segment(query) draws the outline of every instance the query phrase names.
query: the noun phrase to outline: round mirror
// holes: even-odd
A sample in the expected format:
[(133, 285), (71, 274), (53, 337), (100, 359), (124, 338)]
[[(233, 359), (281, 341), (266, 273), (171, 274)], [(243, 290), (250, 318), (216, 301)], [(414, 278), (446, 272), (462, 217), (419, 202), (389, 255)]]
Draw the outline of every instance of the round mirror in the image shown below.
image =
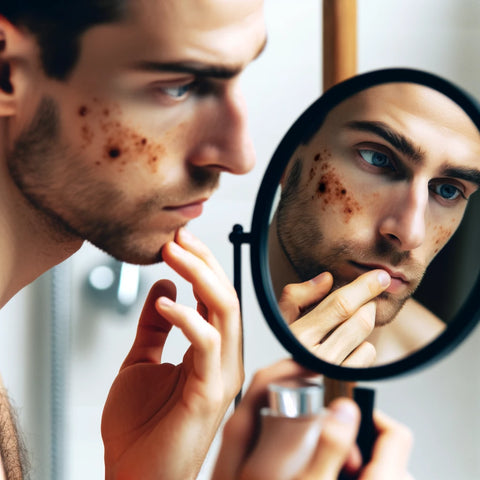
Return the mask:
[(263, 312), (274, 334), (297, 361), (332, 378), (347, 380), (378, 379), (403, 373), (440, 357), (460, 342), (476, 324), (480, 309), (479, 252), (480, 236), (479, 227), (480, 195), (475, 193), (480, 186), (480, 112), (476, 101), (450, 82), (428, 73), (410, 69), (387, 69), (357, 76), (331, 88), (304, 112), (285, 135), (273, 156), (259, 190), (251, 228), (251, 266), (256, 293)]

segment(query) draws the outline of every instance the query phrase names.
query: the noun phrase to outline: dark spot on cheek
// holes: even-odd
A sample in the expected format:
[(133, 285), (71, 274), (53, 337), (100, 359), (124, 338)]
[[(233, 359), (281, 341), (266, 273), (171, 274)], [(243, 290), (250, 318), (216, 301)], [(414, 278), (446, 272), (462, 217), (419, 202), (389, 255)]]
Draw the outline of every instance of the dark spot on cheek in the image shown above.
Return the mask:
[(319, 161), (321, 157), (320, 153), (317, 153), (314, 157), (314, 161), (317, 162)]
[(116, 147), (110, 147), (108, 151), (108, 156), (113, 159), (115, 159), (121, 156), (121, 152), (122, 153), (120, 149)]
[(149, 163), (153, 172), (157, 171), (156, 170), (156, 164), (158, 160), (157, 156), (152, 156), (149, 161)]
[(129, 164), (143, 162), (154, 173), (158, 170), (158, 165), (165, 154), (165, 147), (161, 144), (154, 142), (143, 133), (139, 133), (140, 129), (135, 128), (125, 125), (123, 113), (119, 105), (105, 102), (95, 97), (77, 108), (77, 114), (85, 120), (79, 124), (81, 138), (83, 142), (82, 148), (86, 148), (94, 143), (95, 138), (103, 143), (99, 158), (95, 159), (95, 165), (101, 165), (104, 160), (116, 166), (120, 172), (124, 171)]
[(340, 209), (336, 211), (343, 213), (345, 222), (348, 223), (354, 214), (361, 212), (360, 204), (352, 197), (348, 193), (340, 178), (336, 173), (334, 168), (331, 167), (326, 169), (319, 179), (316, 195), (317, 199), (321, 199), (323, 212), (329, 208)]

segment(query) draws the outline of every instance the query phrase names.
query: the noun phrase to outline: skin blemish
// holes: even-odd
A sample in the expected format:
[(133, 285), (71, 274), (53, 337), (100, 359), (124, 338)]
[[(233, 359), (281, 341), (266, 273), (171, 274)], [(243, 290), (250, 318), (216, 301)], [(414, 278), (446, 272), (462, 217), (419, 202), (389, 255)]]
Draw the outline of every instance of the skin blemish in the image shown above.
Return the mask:
[(435, 246), (439, 248), (442, 248), (444, 244), (448, 241), (453, 233), (453, 230), (450, 229), (439, 225), (434, 226), (435, 238)]
[(153, 172), (156, 172), (157, 168), (157, 164), (156, 166), (158, 160), (157, 156), (154, 156), (150, 158), (149, 163)]
[(114, 147), (112, 147), (108, 149), (108, 156), (113, 159), (115, 159), (121, 156), (122, 153), (120, 148)]
[(353, 197), (349, 195), (339, 176), (331, 165), (327, 164), (325, 169), (323, 169), (317, 184), (316, 194), (313, 196), (322, 201), (322, 209), (326, 212), (327, 206), (332, 205), (339, 209), (343, 216), (345, 223), (348, 223), (353, 216), (361, 211), (360, 205)]
[(83, 125), (81, 128), (81, 134), (83, 141), (87, 144), (91, 143), (93, 139), (93, 132), (88, 125)]
[(163, 145), (149, 139), (141, 129), (134, 126), (127, 125), (122, 110), (117, 104), (103, 101), (97, 98), (94, 98), (78, 107), (76, 112), (81, 119), (79, 126), (79, 134), (83, 143), (81, 147), (85, 149), (95, 143), (95, 147), (101, 158), (95, 159), (95, 165), (101, 165), (103, 160), (108, 161), (111, 165), (115, 165), (119, 172), (125, 172), (129, 164), (138, 164), (142, 162), (152, 173), (156, 172), (161, 159), (165, 154), (165, 149)]

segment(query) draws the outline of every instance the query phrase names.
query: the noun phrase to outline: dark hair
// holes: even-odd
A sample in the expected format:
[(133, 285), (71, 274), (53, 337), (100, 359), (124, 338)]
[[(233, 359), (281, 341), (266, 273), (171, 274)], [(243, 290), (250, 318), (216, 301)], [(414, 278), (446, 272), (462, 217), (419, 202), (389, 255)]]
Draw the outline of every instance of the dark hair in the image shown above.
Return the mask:
[(0, 14), (7, 18), (10, 22), (18, 27), (24, 27), (35, 36), (40, 48), (42, 65), (47, 75), (62, 80), (66, 79), (77, 61), (79, 54), (79, 37), (89, 28), (95, 25), (106, 23), (121, 19), (125, 15), (127, 0), (6, 0), (6, 4), (0, 5)]

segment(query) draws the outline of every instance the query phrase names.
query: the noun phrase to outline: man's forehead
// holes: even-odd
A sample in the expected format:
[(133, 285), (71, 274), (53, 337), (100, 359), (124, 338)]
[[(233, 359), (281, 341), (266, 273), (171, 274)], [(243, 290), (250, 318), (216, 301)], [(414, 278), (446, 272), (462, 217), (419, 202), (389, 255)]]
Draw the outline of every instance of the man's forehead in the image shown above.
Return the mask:
[(263, 50), (266, 36), (263, 9), (263, 0), (181, 0), (130, 0), (130, 22), (139, 30), (139, 35), (148, 37), (152, 45), (170, 50), (172, 56), (183, 55), (191, 55), (190, 61), (200, 54), (206, 56), (211, 55), (212, 59), (224, 55), (226, 63), (231, 58), (231, 64), (247, 63), (254, 59)]
[(366, 89), (345, 100), (339, 107), (343, 114), (348, 112), (352, 115), (358, 114), (397, 115), (403, 113), (412, 117), (422, 118), (445, 128), (464, 132), (473, 138), (478, 137), (478, 130), (470, 118), (460, 106), (450, 98), (433, 88), (423, 85), (412, 83), (395, 82), (374, 86)]

